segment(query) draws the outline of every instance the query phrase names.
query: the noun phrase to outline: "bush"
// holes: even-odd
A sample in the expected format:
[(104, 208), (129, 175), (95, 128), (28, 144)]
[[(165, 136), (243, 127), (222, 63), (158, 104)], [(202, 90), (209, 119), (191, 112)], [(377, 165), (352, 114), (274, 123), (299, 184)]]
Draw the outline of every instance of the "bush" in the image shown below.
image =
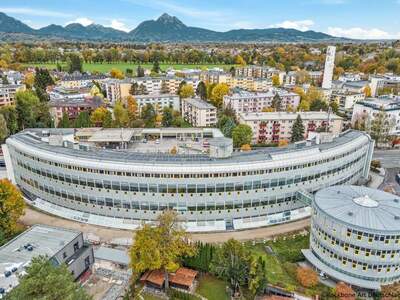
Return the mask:
[(355, 295), (356, 297), (355, 293), (352, 288), (343, 282), (340, 282), (336, 285), (335, 290), (335, 295), (341, 300), (354, 300), (356, 299)]
[(371, 168), (376, 168), (374, 169), (381, 168), (381, 162), (378, 160), (372, 160), (371, 163)]
[(181, 291), (173, 288), (170, 288), (167, 293), (169, 297), (169, 299), (174, 300), (200, 300), (200, 298), (198, 296)]
[(314, 287), (319, 283), (317, 282), (319, 282), (317, 273), (312, 269), (308, 267), (298, 267), (296, 271), (296, 276), (297, 280), (302, 286), (307, 288)]

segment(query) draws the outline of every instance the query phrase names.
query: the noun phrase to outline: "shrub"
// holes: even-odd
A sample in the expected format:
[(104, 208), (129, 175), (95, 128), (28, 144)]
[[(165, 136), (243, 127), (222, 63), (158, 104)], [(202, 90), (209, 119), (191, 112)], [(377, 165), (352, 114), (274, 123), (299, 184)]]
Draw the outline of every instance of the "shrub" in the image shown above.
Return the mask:
[(312, 269), (308, 267), (298, 267), (296, 271), (296, 276), (297, 280), (302, 286), (307, 288), (314, 287), (319, 283), (317, 282), (319, 282), (317, 273)]
[(355, 300), (356, 298), (356, 297), (355, 293), (351, 287), (343, 282), (340, 282), (336, 285), (335, 290), (335, 295), (341, 300)]

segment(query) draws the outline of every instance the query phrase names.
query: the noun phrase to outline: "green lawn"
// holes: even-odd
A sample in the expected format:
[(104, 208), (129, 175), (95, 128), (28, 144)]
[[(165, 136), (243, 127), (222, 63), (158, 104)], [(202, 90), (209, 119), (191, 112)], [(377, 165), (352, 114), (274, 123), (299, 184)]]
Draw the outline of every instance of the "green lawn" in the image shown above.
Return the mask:
[(144, 300), (163, 300), (163, 298), (158, 297), (148, 293), (141, 293), (141, 297), (142, 296)]
[[(120, 62), (122, 63), (112, 63), (110, 64), (106, 63), (100, 64), (102, 63), (84, 63), (83, 66), (84, 71), (88, 71), (91, 72), (95, 71), (103, 73), (108, 72), (112, 69), (115, 68), (125, 72), (125, 70), (129, 68), (135, 70), (139, 64), (130, 63), (126, 63)], [(161, 62), (160, 66), (162, 70), (166, 70), (167, 68), (172, 67), (175, 69), (179, 70), (187, 68), (211, 68), (216, 67), (223, 68), (229, 70), (232, 65), (218, 64), (162, 64)], [(56, 69), (56, 64), (41, 63), (28, 63), (23, 66), (44, 67), (51, 69)], [(151, 68), (153, 64), (141, 64), (142, 67), (147, 68)], [(65, 63), (60, 65), (65, 66)]]
[(199, 281), (199, 285), (196, 291), (199, 294), (205, 297), (209, 300), (227, 300), (231, 297), (226, 293), (226, 289), (227, 283), (215, 277), (208, 275), (204, 275), (200, 277)]

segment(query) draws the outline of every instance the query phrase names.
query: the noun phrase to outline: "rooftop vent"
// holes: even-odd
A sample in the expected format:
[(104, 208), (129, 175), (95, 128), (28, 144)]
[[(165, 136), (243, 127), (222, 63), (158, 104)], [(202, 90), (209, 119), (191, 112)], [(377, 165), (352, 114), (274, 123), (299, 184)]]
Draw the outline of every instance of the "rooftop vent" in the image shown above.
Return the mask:
[(349, 217), (350, 216), (353, 216), (353, 212), (348, 212)]

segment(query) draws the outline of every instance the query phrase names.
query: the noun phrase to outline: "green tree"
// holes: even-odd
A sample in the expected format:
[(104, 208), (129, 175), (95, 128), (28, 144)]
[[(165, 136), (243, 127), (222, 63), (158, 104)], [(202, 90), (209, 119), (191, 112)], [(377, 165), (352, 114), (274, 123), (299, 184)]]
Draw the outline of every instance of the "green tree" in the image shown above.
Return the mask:
[(225, 115), (223, 115), (219, 118), (217, 126), (221, 131), (224, 135), (226, 137), (227, 137), (231, 138), (233, 129), (236, 127), (236, 124), (233, 118)]
[(139, 87), (138, 83), (137, 82), (133, 82), (130, 88), (129, 93), (131, 95), (138, 95)]
[(36, 112), (40, 102), (39, 99), (34, 92), (29, 90), (27, 91), (21, 91), (17, 92), (15, 96), (16, 102), (16, 107), (18, 127), (22, 129), (32, 127), (30, 128), (36, 127), (37, 112)]
[(21, 193), (17, 187), (11, 183), (8, 179), (0, 179), (0, 231), (4, 233), (6, 236), (10, 236), (17, 232), (17, 223), (19, 219), (24, 213), (25, 203)]
[(62, 117), (59, 123), (58, 124), (58, 128), (70, 128), (71, 126), (71, 125), (68, 114), (65, 112), (63, 112)]
[(6, 298), (10, 300), (28, 299), (37, 300), (45, 299), (86, 300), (92, 299), (79, 284), (74, 282), (72, 274), (64, 263), (57, 267), (48, 257), (43, 256), (39, 256), (33, 258), (25, 270), (26, 274), (21, 277), (18, 286), (12, 289)]
[(68, 55), (67, 60), (67, 72), (69, 73), (78, 72), (82, 73), (83, 71), (83, 64), (81, 56), (77, 53), (72, 53)]
[(385, 112), (383, 108), (382, 107), (378, 114), (374, 117), (371, 123), (370, 133), (372, 138), (374, 139), (378, 147), (380, 145), (388, 142), (390, 138), (389, 134), (392, 128), (395, 124), (395, 121)]
[(140, 64), (137, 68), (137, 77), (144, 77), (145, 75), (145, 74), (144, 70), (141, 66)]
[(18, 119), (17, 112), (15, 106), (4, 106), (0, 108), (0, 114), (3, 115), (4, 118), (6, 122), (7, 127), (9, 134), (15, 134), (18, 130), (18, 122), (17, 117)]
[(296, 119), (292, 127), (291, 142), (295, 142), (302, 141), (304, 138), (305, 129), (303, 123), (301, 116), (298, 114)]
[(251, 260), (249, 274), (248, 288), (253, 295), (262, 295), (267, 287), (267, 283), (266, 264), (264, 259), (260, 256), (259, 255), (258, 259), (252, 258)]
[(54, 81), (51, 76), (48, 70), (44, 68), (35, 68), (35, 73), (34, 84), (33, 84), (35, 89), (40, 89), (44, 91), (46, 91), (46, 88), (51, 85), (54, 85)]
[(237, 126), (232, 130), (232, 135), (233, 143), (234, 147), (240, 147), (245, 144), (251, 144), (252, 136), (252, 130), (250, 126), (243, 124), (241, 124)]
[(240, 287), (246, 284), (249, 277), (249, 264), (251, 256), (249, 252), (241, 242), (231, 239), (226, 242), (219, 248), (215, 252), (210, 268), (212, 273), (216, 274), (218, 277), (223, 279), (229, 282), (231, 288), (235, 294), (240, 291)]
[(202, 99), (202, 100), (206, 100), (207, 98), (207, 89), (205, 83), (202, 81), (201, 80), (197, 86), (196, 91), (196, 95)]
[(180, 266), (180, 262), (183, 257), (192, 256), (196, 254), (196, 249), (194, 245), (189, 242), (189, 236), (186, 231), (182, 228), (179, 221), (177, 212), (172, 210), (166, 210), (157, 219), (157, 225), (153, 226), (146, 224), (139, 230), (135, 232), (134, 242), (130, 250), (131, 265), (133, 272), (141, 273), (147, 270), (156, 270), (161, 269), (164, 273), (165, 285), (165, 289), (169, 290), (169, 282), (168, 273), (176, 271)]
[(281, 111), (282, 109), (282, 99), (277, 92), (274, 96), (271, 103), (271, 107), (276, 111)]
[(140, 84), (138, 88), (138, 94), (141, 95), (147, 95), (148, 93), (146, 86), (144, 84)]
[(8, 79), (6, 75), (3, 75), (2, 78), (2, 84), (5, 85), (9, 84), (9, 83)]
[(161, 69), (160, 70), (160, 65), (158, 61), (159, 60), (156, 60), (153, 62), (152, 71), (153, 72), (157, 74), (160, 73)]
[(149, 103), (148, 103), (142, 108), (141, 117), (143, 119), (145, 127), (148, 128), (154, 128), (156, 123), (156, 113), (155, 109), (153, 105)]
[(6, 121), (3, 115), (1, 113), (0, 116), (0, 143), (3, 143), (8, 136), (9, 136), (9, 132)]
[(328, 103), (325, 101), (320, 99), (316, 99), (310, 103), (310, 111), (327, 111), (329, 107)]
[(117, 101), (114, 106), (113, 110), (114, 118), (114, 127), (122, 128), (123, 127), (127, 127), (128, 121), (129, 121), (129, 117), (128, 110), (125, 108), (124, 107), (121, 101)]
[(84, 111), (82, 113), (81, 111), (76, 119), (75, 118), (74, 124), (74, 128), (86, 128), (91, 126), (90, 117), (88, 112)]
[(171, 127), (173, 120), (173, 112), (172, 108), (166, 107), (163, 109), (162, 122), (162, 126), (165, 127)]

